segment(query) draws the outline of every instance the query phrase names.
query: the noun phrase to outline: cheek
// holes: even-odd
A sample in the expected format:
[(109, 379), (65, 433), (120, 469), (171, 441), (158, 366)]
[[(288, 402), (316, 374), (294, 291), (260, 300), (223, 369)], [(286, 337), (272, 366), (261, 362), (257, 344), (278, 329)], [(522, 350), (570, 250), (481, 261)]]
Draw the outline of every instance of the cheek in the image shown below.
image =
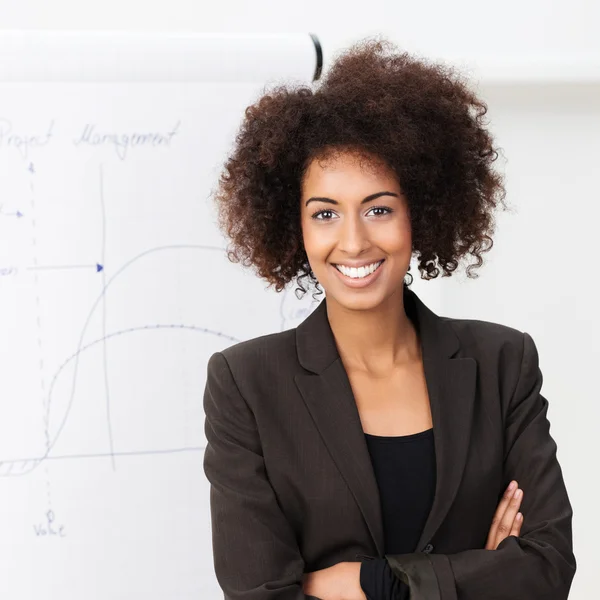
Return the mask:
[(330, 237), (325, 230), (326, 228), (319, 227), (309, 223), (303, 225), (303, 242), (308, 255), (314, 255), (324, 251), (330, 246)]
[(412, 247), (412, 241), (410, 229), (403, 226), (399, 227), (397, 223), (393, 227), (383, 228), (378, 231), (376, 236), (377, 242), (391, 253), (397, 253), (410, 252)]

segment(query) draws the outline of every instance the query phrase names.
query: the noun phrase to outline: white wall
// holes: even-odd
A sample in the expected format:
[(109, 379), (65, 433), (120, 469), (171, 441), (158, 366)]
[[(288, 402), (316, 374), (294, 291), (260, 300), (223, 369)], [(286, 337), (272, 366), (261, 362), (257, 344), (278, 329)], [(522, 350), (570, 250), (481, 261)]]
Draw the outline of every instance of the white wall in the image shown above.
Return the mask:
[(367, 32), (388, 30), (404, 43), (444, 53), (479, 52), (503, 53), (508, 52), (591, 52), (600, 48), (597, 24), (600, 20), (600, 4), (592, 0), (553, 1), (549, 0), (506, 0), (500, 3), (484, 3), (474, 0), (422, 2), (390, 0), (376, 0), (366, 3), (361, 0), (335, 1), (307, 0), (296, 2), (231, 0), (211, 3), (194, 0), (172, 0), (168, 2), (123, 0), (106, 0), (94, 3), (75, 0), (23, 0), (19, 2), (3, 0), (0, 4), (0, 23), (2, 28), (101, 29), (162, 29), (188, 31), (259, 31), (263, 32), (314, 31), (333, 40), (349, 39)]
[(594, 0), (551, 1), (543, 0), (507, 0), (501, 3), (482, 3), (475, 0), (459, 0), (455, 2), (405, 2), (392, 0), (356, 1), (308, 0), (298, 3), (261, 0), (250, 2), (239, 0), (211, 3), (188, 0), (159, 1), (115, 0), (93, 3), (74, 0), (24, 0), (20, 2), (0, 0), (0, 29), (133, 30), (223, 32), (317, 32), (324, 45), (325, 58), (334, 50), (345, 46), (358, 37), (383, 32), (407, 49), (425, 53), (433, 58), (508, 59), (513, 63), (536, 61), (536, 74), (544, 71), (544, 63), (572, 63), (566, 72), (591, 71), (596, 78), (599, 72), (600, 38), (597, 34), (597, 24), (600, 20), (600, 4)]
[[(561, 463), (574, 509), (574, 537), (578, 569), (570, 598), (584, 600), (597, 596), (596, 569), (600, 531), (595, 510), (598, 487), (592, 476), (599, 455), (595, 435), (600, 416), (595, 376), (600, 354), (596, 340), (600, 338), (595, 260), (600, 195), (598, 184), (600, 169), (600, 71), (593, 71), (600, 61), (600, 3), (590, 0), (476, 2), (472, 0), (427, 3), (374, 0), (370, 2), (306, 0), (299, 2), (229, 0), (212, 4), (190, 0), (171, 0), (167, 3), (114, 0), (93, 3), (76, 0), (6, 0), (0, 3), (0, 23), (3, 29), (109, 29), (244, 32), (315, 32), (323, 42), (325, 57), (366, 34), (383, 33), (407, 49), (427, 53), (433, 58), (464, 57), (468, 60), (528, 61), (549, 66), (551, 84), (486, 85), (480, 91), (489, 102), (491, 126), (503, 148), (509, 201), (518, 212), (500, 216), (496, 243), (478, 280), (468, 281), (461, 276), (429, 284), (415, 280), (415, 289), (437, 309), (437, 293), (443, 289), (443, 311), (452, 315), (497, 321), (528, 331), (537, 342), (544, 379), (543, 393), (550, 399), (551, 431), (557, 441)], [(587, 63), (579, 85), (567, 79), (573, 69), (559, 66), (575, 56), (575, 66)]]

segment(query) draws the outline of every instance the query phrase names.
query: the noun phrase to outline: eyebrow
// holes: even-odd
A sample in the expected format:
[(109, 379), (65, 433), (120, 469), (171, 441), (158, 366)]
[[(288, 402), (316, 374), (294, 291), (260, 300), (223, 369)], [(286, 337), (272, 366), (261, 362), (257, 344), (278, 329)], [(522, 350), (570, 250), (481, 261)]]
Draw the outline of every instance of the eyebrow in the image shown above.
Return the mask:
[[(361, 205), (369, 202), (381, 196), (387, 195), (392, 196), (399, 197), (399, 195), (395, 193), (387, 191), (383, 191), (381, 192), (375, 193), (366, 197), (361, 201)], [(335, 200), (330, 198), (324, 197), (312, 197), (307, 200), (305, 206), (314, 201), (319, 201), (337, 205), (339, 203)]]

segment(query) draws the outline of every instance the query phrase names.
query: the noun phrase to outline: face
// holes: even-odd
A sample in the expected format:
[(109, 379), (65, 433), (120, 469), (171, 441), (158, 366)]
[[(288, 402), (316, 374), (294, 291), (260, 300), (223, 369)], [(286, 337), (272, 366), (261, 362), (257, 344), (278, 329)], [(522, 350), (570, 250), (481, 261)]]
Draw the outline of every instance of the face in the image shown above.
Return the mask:
[[(412, 251), (412, 239), (408, 205), (395, 174), (390, 168), (379, 163), (368, 163), (350, 154), (343, 154), (325, 162), (312, 161), (302, 182), (301, 191), (301, 218), (303, 241), (311, 268), (326, 294), (329, 304), (336, 302), (350, 309), (362, 310), (375, 308), (387, 302), (397, 302), (398, 295), (402, 296), (403, 281), (410, 263)], [(356, 270), (350, 267), (367, 266)]]

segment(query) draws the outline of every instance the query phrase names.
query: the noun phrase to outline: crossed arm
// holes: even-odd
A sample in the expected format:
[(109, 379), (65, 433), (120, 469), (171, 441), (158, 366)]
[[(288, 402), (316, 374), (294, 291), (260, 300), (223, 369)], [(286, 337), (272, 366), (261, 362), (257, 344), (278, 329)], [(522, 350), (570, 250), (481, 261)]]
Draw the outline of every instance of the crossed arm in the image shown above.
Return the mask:
[[(396, 575), (385, 558), (370, 557), (360, 562), (342, 562), (325, 569), (307, 573), (303, 576), (303, 592), (327, 600), (410, 600), (410, 590), (406, 583)], [(518, 518), (522, 498), (514, 493), (521, 490), (514, 479), (503, 494), (493, 518), (486, 543), (485, 548), (494, 551), (502, 541), (511, 535), (519, 537), (523, 520)]]

